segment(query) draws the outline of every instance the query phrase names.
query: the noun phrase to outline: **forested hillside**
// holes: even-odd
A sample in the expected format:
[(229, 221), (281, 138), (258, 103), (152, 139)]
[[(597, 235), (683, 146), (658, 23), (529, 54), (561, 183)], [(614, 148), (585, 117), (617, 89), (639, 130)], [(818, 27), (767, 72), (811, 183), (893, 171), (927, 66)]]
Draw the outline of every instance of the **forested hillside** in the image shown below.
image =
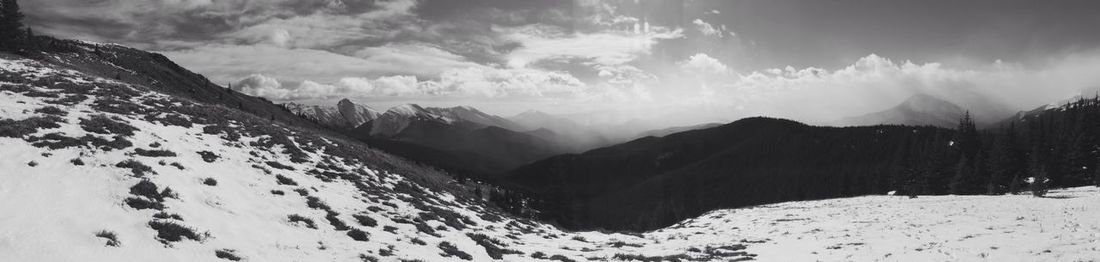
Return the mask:
[(1033, 189), (1041, 193), (1048, 187), (1063, 187), (1098, 184), (1097, 139), (1099, 105), (1096, 98), (1079, 101), (1010, 123), (1000, 129), (978, 130), (969, 115), (964, 116), (955, 130), (929, 127), (882, 126), (834, 128), (810, 126), (791, 121), (765, 118), (749, 118), (716, 128), (679, 133), (660, 138), (646, 138), (577, 155), (562, 155), (519, 168), (510, 175), (510, 181), (536, 195), (544, 214), (568, 227), (643, 230), (662, 226), (718, 208), (737, 207), (777, 202), (889, 193), (920, 195), (966, 194), (1002, 194)]

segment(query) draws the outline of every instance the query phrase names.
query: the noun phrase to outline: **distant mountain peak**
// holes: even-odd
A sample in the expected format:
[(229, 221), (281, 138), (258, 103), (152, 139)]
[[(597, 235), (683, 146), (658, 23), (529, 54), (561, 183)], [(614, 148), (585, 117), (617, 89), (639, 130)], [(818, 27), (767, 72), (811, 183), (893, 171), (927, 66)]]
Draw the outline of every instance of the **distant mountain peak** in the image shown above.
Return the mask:
[(899, 104), (886, 110), (876, 112), (854, 117), (850, 117), (839, 120), (836, 124), (857, 126), (886, 124), (899, 125), (953, 127), (966, 110), (950, 102), (937, 97), (925, 94), (915, 94)]

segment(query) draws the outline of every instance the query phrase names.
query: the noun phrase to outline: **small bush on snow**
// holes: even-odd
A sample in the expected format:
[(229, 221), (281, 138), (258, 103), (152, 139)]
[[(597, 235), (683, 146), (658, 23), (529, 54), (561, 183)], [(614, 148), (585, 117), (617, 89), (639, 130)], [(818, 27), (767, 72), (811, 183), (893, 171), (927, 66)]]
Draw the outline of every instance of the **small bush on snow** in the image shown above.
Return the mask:
[(141, 156), (150, 157), (174, 157), (178, 155), (172, 151), (166, 150), (148, 150), (140, 148), (136, 148), (134, 153)]
[(221, 250), (216, 250), (215, 253), (216, 257), (219, 258), (234, 261), (240, 261), (242, 258), (234, 253), (237, 251), (230, 249), (219, 249)]
[(284, 185), (297, 186), (298, 184), (293, 180), (289, 178), (282, 175), (276, 175), (276, 177), (278, 184)]
[(179, 215), (174, 213), (169, 213), (161, 211), (153, 215), (154, 218), (161, 219), (173, 219), (181, 221), (185, 220)]
[(114, 166), (121, 168), (127, 168), (131, 170), (132, 174), (136, 177), (143, 177), (147, 173), (153, 173), (152, 168), (142, 163), (135, 160), (130, 159), (118, 163)]
[(200, 151), (196, 153), (199, 154), (202, 159), (206, 162), (211, 163), (217, 160), (217, 159), (221, 157), (212, 152), (208, 151)]
[(472, 260), (472, 256), (467, 253), (460, 250), (455, 246), (447, 241), (442, 241), (437, 247), (444, 252), (439, 255), (446, 257), (457, 257), (464, 260)]
[(353, 216), (360, 225), (369, 227), (373, 227), (377, 226), (377, 221), (374, 219), (364, 214), (354, 214)]
[(159, 201), (163, 199), (163, 197), (158, 191), (158, 187), (152, 182), (148, 180), (144, 179), (139, 182), (130, 188), (130, 193), (134, 195), (141, 196), (151, 199)]
[(0, 137), (22, 138), (23, 136), (35, 133), (39, 129), (47, 129), (58, 128), (61, 126), (57, 123), (65, 121), (58, 116), (46, 116), (44, 117), (32, 117), (21, 120), (0, 119)]
[(347, 235), (356, 241), (369, 241), (369, 235), (365, 232), (361, 230), (357, 229), (352, 229), (348, 231)]
[(108, 246), (117, 247), (121, 245), (121, 243), (118, 239), (116, 233), (109, 231), (105, 230), (101, 230), (97, 232), (96, 231), (95, 236), (98, 237), (103, 238), (107, 240), (106, 245)]
[(89, 118), (80, 119), (80, 125), (84, 131), (101, 134), (114, 134), (126, 136), (132, 136), (138, 129), (126, 123), (114, 120), (105, 115), (96, 115)]
[(209, 186), (215, 186), (217, 185), (217, 181), (213, 178), (208, 178), (210, 177), (203, 179), (203, 181), (202, 183)]
[(200, 242), (208, 236), (208, 234), (199, 234), (192, 228), (169, 221), (154, 220), (147, 223), (150, 227), (158, 232), (156, 238), (163, 243), (180, 241), (184, 239), (188, 239)]
[(311, 219), (297, 214), (293, 214), (288, 216), (288, 220), (292, 223), (297, 223), (304, 224), (307, 228), (316, 229), (317, 229), (315, 222)]
[(149, 209), (162, 210), (165, 208), (163, 204), (159, 202), (155, 201), (148, 200), (144, 198), (136, 197), (128, 197), (123, 201), (132, 208), (140, 210), (145, 209)]

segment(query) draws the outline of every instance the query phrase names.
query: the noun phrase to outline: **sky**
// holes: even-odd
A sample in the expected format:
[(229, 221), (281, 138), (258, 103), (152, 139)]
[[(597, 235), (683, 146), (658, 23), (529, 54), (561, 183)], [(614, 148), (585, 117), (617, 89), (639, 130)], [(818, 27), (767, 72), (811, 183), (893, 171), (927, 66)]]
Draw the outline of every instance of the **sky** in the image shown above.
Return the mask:
[(972, 110), (980, 117), (993, 118), (1057, 101), (1100, 86), (1100, 1), (1027, 1), (1003, 0), (939, 1), (847, 0), (780, 0), (758, 1), (722, 0), (530, 0), (23, 0), (22, 4), (29, 25), (39, 32), (70, 38), (122, 44), (162, 53), (186, 67), (237, 90), (281, 102), (332, 104), (343, 97), (382, 110), (403, 103), (443, 106), (470, 105), (505, 117), (529, 110), (594, 119), (641, 120), (677, 125), (728, 121), (762, 115), (819, 123), (886, 109), (917, 93), (931, 94)]

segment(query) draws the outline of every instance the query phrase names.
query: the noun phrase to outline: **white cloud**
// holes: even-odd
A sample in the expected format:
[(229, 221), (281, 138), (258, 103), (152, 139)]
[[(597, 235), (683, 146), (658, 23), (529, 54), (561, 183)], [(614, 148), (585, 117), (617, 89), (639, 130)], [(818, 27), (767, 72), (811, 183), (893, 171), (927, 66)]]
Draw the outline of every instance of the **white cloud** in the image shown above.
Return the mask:
[(686, 61), (680, 63), (681, 67), (688, 71), (699, 72), (709, 74), (729, 74), (731, 71), (728, 66), (704, 53), (700, 53), (693, 55)]
[(1075, 95), (1083, 88), (1100, 86), (1100, 76), (1088, 73), (1086, 68), (1100, 68), (1100, 54), (1092, 53), (1069, 55), (1040, 68), (1029, 68), (1000, 61), (969, 69), (949, 68), (937, 63), (916, 64), (908, 61), (898, 62), (873, 54), (862, 58), (851, 65), (834, 71), (817, 68), (796, 69), (791, 67), (758, 71), (730, 79), (732, 85), (724, 91), (726, 96), (737, 101), (746, 108), (745, 114), (778, 116), (813, 122), (827, 122), (846, 116), (853, 116), (885, 109), (897, 104), (915, 93), (930, 94), (950, 101), (970, 110), (978, 117), (993, 121), (1019, 110), (1025, 110)]
[(643, 55), (649, 54), (653, 46), (657, 44), (659, 40), (683, 37), (681, 31), (662, 28), (653, 29), (651, 33), (642, 33), (638, 34), (619, 31), (608, 31), (597, 33), (579, 33), (571, 35), (567, 35), (556, 29), (540, 26), (527, 26), (519, 28), (512, 29), (506, 34), (506, 38), (520, 43), (521, 47), (507, 55), (508, 63), (510, 67), (520, 67), (543, 60), (566, 59), (581, 59), (590, 60), (593, 65), (621, 65), (635, 60)]
[(278, 80), (262, 75), (252, 75), (238, 81), (234, 88), (247, 94), (265, 97), (277, 101), (284, 101), (318, 99), (399, 97), (410, 98), (420, 98), (437, 96), (494, 99), (551, 99), (572, 98), (586, 89), (584, 83), (568, 74), (530, 69), (500, 69), (481, 67), (470, 67), (443, 72), (437, 80), (420, 80), (415, 76), (395, 75), (372, 78), (356, 77), (348, 77), (342, 78), (332, 84), (324, 84), (308, 80), (302, 81), (295, 86), (281, 84)]
[(280, 79), (296, 82), (306, 80), (312, 80), (322, 82), (335, 82), (342, 78), (350, 76), (364, 76), (375, 77), (387, 75), (412, 75), (426, 77), (434, 77), (445, 71), (460, 68), (481, 66), (467, 61), (462, 58), (438, 49), (419, 45), (406, 46), (400, 45), (390, 45), (374, 48), (366, 48), (357, 53), (360, 57), (351, 56), (320, 50), (296, 48), (289, 49), (271, 45), (255, 45), (251, 46), (212, 44), (177, 51), (165, 52), (166, 56), (181, 64), (190, 65), (192, 70), (205, 73), (213, 80), (220, 82), (240, 79), (253, 74), (260, 74), (276, 76)]
[(696, 29), (706, 36), (715, 36), (720, 38), (724, 36), (723, 30), (724, 26), (718, 28), (700, 19), (696, 19), (692, 22), (696, 27)]

